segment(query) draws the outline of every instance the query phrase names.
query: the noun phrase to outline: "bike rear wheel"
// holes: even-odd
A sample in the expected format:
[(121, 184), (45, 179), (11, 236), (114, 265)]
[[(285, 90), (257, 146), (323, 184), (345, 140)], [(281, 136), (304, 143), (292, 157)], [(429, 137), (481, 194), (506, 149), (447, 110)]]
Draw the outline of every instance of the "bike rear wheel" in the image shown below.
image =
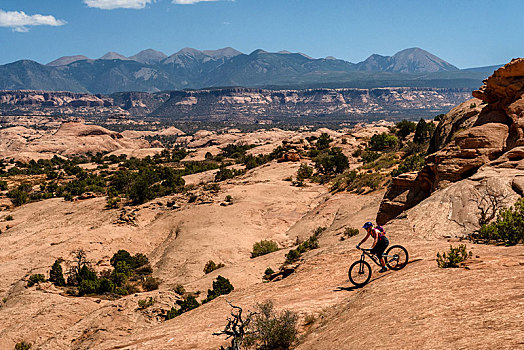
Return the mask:
[(409, 258), (407, 250), (403, 246), (399, 245), (392, 245), (386, 252), (385, 260), (386, 264), (390, 269), (395, 270), (399, 270), (406, 266)]
[(349, 269), (348, 274), (349, 279), (351, 283), (358, 287), (361, 287), (368, 283), (371, 277), (372, 272), (371, 267), (366, 261), (360, 260), (353, 263)]

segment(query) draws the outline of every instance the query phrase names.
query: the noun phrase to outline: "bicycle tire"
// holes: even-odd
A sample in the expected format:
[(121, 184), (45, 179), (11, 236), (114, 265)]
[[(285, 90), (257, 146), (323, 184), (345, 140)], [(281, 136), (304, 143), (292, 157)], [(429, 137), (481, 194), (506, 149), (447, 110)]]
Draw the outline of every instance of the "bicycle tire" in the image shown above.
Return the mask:
[[(386, 252), (385, 262), (388, 267), (393, 270), (399, 270), (405, 267), (409, 261), (409, 257), (408, 252), (403, 246), (399, 245), (394, 245), (389, 248)], [(397, 256), (399, 259), (392, 259), (388, 256)]]
[[(361, 287), (368, 283), (371, 277), (372, 272), (371, 267), (366, 261), (360, 260), (354, 262), (351, 266), (348, 271), (348, 275), (350, 282), (357, 287)], [(355, 278), (360, 275), (365, 279), (363, 280)], [(359, 272), (362, 264), (362, 273)]]

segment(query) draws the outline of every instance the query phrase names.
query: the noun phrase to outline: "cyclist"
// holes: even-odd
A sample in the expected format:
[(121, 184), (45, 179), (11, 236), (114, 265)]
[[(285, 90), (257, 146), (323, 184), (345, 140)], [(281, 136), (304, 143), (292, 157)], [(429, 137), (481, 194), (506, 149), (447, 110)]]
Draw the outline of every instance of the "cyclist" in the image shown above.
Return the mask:
[(374, 237), (374, 241), (372, 245), (370, 253), (375, 254), (379, 258), (382, 268), (378, 271), (381, 273), (387, 271), (387, 268), (384, 261), (383, 254), (385, 250), (389, 244), (389, 240), (385, 235), (384, 231), (378, 228), (374, 228), (372, 222), (366, 222), (362, 227), (367, 230), (367, 234), (361, 242), (357, 245), (357, 249), (360, 249), (360, 245), (364, 243), (368, 238), (370, 236)]

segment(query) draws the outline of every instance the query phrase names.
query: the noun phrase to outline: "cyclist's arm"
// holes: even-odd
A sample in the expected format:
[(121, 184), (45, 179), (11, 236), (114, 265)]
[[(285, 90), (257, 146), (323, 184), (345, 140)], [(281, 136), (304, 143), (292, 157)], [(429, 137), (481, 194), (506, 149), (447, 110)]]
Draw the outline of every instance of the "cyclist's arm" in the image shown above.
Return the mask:
[(369, 231), (367, 234), (363, 239), (358, 245), (360, 246), (362, 244), (367, 240), (370, 235)]
[(376, 234), (374, 240), (374, 241), (371, 248), (372, 249), (375, 247), (378, 241), (378, 234)]

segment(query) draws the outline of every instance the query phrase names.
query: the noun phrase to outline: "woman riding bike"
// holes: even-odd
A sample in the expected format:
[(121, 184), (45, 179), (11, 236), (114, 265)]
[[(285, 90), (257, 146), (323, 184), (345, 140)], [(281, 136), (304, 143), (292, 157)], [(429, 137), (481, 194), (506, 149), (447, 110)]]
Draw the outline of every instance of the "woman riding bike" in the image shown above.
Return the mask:
[(374, 239), (370, 252), (376, 255), (379, 259), (382, 267), (379, 271), (381, 273), (387, 271), (387, 268), (383, 256), (384, 251), (388, 247), (389, 243), (388, 239), (385, 235), (384, 231), (378, 228), (374, 228), (372, 222), (366, 222), (362, 227), (367, 230), (367, 234), (361, 242), (357, 246), (358, 249), (360, 249), (360, 245), (364, 243), (371, 235)]

